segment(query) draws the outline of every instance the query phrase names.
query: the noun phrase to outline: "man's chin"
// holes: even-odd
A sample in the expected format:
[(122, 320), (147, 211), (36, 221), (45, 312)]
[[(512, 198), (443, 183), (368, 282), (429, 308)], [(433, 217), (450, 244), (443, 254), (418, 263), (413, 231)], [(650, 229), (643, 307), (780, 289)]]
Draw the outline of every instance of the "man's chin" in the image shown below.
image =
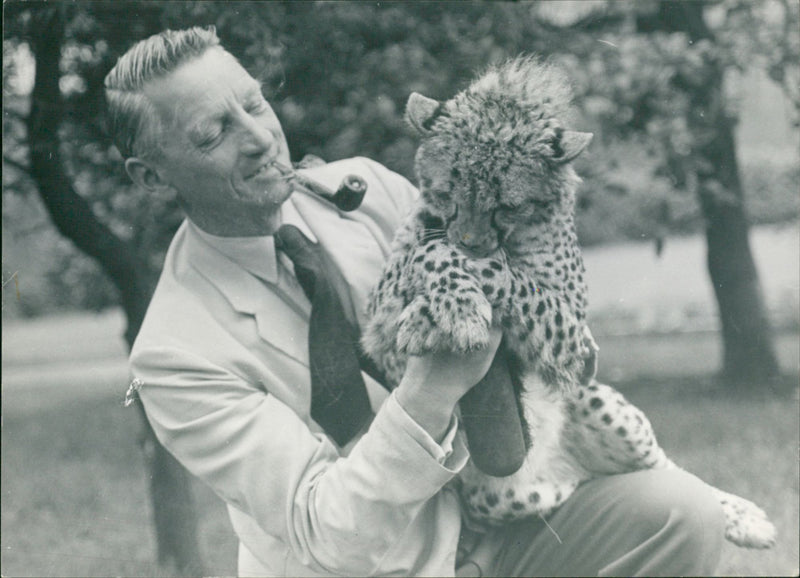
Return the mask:
[(292, 194), (295, 188), (289, 182), (283, 181), (276, 184), (267, 190), (266, 195), (273, 205), (278, 206), (282, 205)]
[(290, 183), (284, 180), (277, 180), (264, 183), (252, 184), (248, 189), (241, 197), (256, 206), (269, 207), (279, 207), (291, 196), (293, 189)]

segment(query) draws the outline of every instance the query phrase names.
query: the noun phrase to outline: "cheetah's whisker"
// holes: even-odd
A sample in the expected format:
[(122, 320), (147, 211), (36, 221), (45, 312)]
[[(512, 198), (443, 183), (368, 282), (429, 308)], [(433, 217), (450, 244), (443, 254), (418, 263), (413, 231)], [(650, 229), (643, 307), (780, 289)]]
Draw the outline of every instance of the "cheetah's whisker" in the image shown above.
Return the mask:
[(445, 232), (442, 230), (438, 230), (432, 229), (434, 230), (425, 230), (419, 239), (422, 241), (426, 241), (445, 237)]

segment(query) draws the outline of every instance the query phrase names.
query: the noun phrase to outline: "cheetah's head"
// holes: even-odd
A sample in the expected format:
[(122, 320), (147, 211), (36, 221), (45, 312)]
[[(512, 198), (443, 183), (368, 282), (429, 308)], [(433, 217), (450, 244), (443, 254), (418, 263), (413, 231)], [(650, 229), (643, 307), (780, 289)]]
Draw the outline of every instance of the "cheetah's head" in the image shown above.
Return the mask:
[(446, 102), (439, 102), (416, 93), (409, 97), (406, 112), (407, 121), (423, 137), (414, 162), (423, 201), (428, 212), (442, 220), (449, 240), (467, 253), (477, 257), (487, 256), (502, 247), (513, 251), (515, 244), (530, 240), (531, 229), (563, 224), (574, 212), (575, 190), (579, 180), (569, 163), (589, 145), (592, 134), (564, 129), (563, 120), (569, 109), (571, 91), (565, 76), (559, 70), (532, 57), (520, 57), (489, 69), (465, 90)]

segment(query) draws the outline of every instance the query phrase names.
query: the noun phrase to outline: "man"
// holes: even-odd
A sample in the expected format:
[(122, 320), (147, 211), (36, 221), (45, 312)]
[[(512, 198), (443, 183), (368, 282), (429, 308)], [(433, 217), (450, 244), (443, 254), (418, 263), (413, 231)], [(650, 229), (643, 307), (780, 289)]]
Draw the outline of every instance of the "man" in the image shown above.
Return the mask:
[(462, 527), (458, 495), (450, 483), (469, 458), (454, 410), (459, 399), (486, 373), (500, 338), (496, 333), (493, 347), (470, 355), (441, 354), (411, 359), (404, 377), (391, 395), (364, 373), (374, 420), (351, 441), (340, 448), (312, 418), (308, 326), (311, 307), (284, 252), (276, 250), (274, 235), (282, 224), (291, 224), (321, 246), (343, 275), (356, 317), (363, 310), (369, 288), (377, 280), (393, 234), (418, 193), (405, 179), (366, 159), (351, 159), (308, 170), (308, 176), (335, 188), (345, 174), (356, 173), (368, 183), (364, 204), (351, 214), (341, 213), (328, 202), (292, 188), (274, 164), (290, 165), (289, 151), (279, 123), (256, 82), (219, 43), (213, 28), (165, 32), (140, 42), (122, 57), (106, 79), (110, 124), (131, 180), (154, 194), (176, 194), (188, 217), (173, 239), (158, 286), (131, 355), (132, 373), (142, 384), (140, 397), (158, 438), (189, 470), (209, 484), (226, 503), (240, 543), (240, 575), (474, 575), (710, 574), (719, 556), (722, 536), (721, 512), (699, 481), (682, 472), (644, 472), (588, 482), (547, 522), (529, 521), (480, 536)]

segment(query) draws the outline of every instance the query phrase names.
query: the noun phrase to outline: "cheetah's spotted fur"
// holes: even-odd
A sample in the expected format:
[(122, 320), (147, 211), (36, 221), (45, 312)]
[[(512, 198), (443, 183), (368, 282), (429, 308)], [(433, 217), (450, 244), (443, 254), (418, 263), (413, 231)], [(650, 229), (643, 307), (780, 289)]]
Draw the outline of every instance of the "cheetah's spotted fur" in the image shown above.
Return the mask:
[[(366, 351), (394, 384), (401, 380), (407, 356), (441, 350), (469, 351), (487, 346), (491, 324), (501, 325), (506, 345), (521, 372), (523, 386), (520, 395), (524, 421), (533, 442), (519, 471), (505, 478), (488, 476), (470, 463), (460, 475), (462, 497), (469, 522), (475, 525), (496, 524), (533, 515), (547, 515), (565, 501), (582, 481), (598, 476), (649, 468), (676, 468), (658, 445), (647, 417), (612, 388), (592, 380), (582, 384), (585, 360), (592, 357), (594, 344), (586, 324), (586, 289), (583, 264), (573, 221), (576, 188), (580, 181), (569, 162), (584, 149), (592, 135), (566, 130), (562, 123), (570, 101), (569, 85), (561, 72), (532, 58), (519, 58), (490, 69), (465, 90), (443, 104), (414, 93), (408, 101), (407, 118), (422, 137), (415, 164), (421, 192), (420, 204), (396, 236), (392, 255), (372, 296), (363, 343)], [(727, 516), (727, 538), (742, 546), (767, 547), (774, 542), (774, 529), (757, 505), (713, 488)]]

